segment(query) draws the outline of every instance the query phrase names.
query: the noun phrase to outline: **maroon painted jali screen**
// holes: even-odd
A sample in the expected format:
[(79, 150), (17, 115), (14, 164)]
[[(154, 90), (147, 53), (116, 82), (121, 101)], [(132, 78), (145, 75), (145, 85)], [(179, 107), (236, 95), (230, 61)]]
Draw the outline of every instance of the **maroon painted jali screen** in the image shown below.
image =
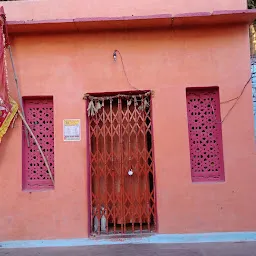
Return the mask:
[[(37, 99), (24, 99), (24, 108), (27, 121), (29, 125), (37, 139), (48, 162), (51, 171), (54, 176), (54, 131), (53, 102), (53, 98), (41, 98)], [(53, 188), (54, 186), (49, 174), (47, 168), (41, 155), (36, 144), (31, 135), (29, 137), (30, 146), (27, 145), (25, 136), (24, 127), (23, 128), (23, 189), (36, 190)]]
[(192, 181), (224, 181), (224, 165), (223, 161), (222, 138), (219, 92), (217, 88), (212, 88), (196, 89), (192, 88), (187, 90), (187, 104), (188, 118), (189, 140), (190, 147), (191, 169)]
[(156, 226), (155, 189), (152, 137), (150, 102), (150, 92), (137, 95), (131, 95), (97, 96), (87, 95), (88, 105), (89, 127), (90, 157), (90, 174), (91, 196), (90, 201), (91, 205), (91, 233), (102, 234), (110, 234), (140, 232), (151, 232), (155, 230)]

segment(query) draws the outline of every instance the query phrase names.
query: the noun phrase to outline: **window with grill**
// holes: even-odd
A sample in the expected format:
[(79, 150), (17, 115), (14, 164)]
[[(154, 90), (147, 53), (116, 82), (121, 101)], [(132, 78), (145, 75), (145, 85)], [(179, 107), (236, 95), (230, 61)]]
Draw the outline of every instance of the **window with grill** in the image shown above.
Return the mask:
[(217, 87), (198, 89), (192, 88), (188, 88), (186, 92), (188, 121), (189, 141), (190, 150), (191, 170), (192, 182), (218, 181), (224, 181), (224, 165), (223, 161), (222, 138), (221, 121), (220, 108), (219, 91)]
[[(24, 99), (24, 108), (26, 119), (30, 127), (38, 141), (47, 160), (51, 171), (54, 177), (54, 127), (53, 104), (53, 98), (48, 98)], [(28, 145), (25, 132), (25, 128), (23, 125), (23, 189), (29, 190), (52, 189), (54, 186), (50, 177), (48, 170), (42, 157), (35, 142), (29, 133), (29, 147)]]

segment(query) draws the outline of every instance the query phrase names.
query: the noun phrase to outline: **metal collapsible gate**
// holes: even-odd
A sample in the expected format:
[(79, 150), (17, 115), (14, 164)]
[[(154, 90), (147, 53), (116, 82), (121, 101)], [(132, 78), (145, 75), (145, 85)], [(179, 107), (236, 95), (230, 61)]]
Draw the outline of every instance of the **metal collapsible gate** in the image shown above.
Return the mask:
[(155, 231), (156, 225), (155, 190), (152, 138), (152, 133), (150, 103), (150, 93), (146, 93), (142, 95), (122, 95), (99, 97), (88, 97), (89, 107), (88, 106), (89, 122), (90, 160), (90, 175), (91, 189), (90, 193), (91, 219), (91, 233), (104, 234), (111, 234), (137, 232), (150, 232)]

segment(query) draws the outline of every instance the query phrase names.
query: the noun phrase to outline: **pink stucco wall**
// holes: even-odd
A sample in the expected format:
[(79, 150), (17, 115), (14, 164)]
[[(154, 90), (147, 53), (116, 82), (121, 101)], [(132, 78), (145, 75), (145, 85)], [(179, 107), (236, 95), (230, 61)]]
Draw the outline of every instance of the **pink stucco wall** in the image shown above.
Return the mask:
[[(88, 219), (86, 121), (85, 101), (81, 99), (86, 92), (125, 91), (132, 90), (124, 77), (120, 60), (113, 62), (112, 53), (117, 48), (122, 54), (130, 81), (137, 89), (154, 89), (153, 108), (158, 224), (158, 233), (173, 233), (231, 231), (249, 231), (256, 229), (256, 207), (253, 203), (256, 198), (254, 191), (256, 180), (251, 89), (249, 85), (239, 102), (223, 125), (223, 138), (225, 173), (226, 181), (222, 183), (191, 183), (187, 120), (186, 113), (186, 87), (219, 86), (221, 102), (236, 97), (240, 92), (250, 75), (248, 29), (246, 25), (232, 27), (223, 27), (180, 30), (113, 32), (42, 35), (12, 35), (13, 53), (23, 96), (54, 95), (55, 127), (55, 190), (29, 193), (22, 191), (22, 169), (21, 120), (17, 121), (14, 129), (10, 129), (1, 144), (0, 175), (0, 240), (62, 238), (88, 237)], [(95, 6), (93, 1), (83, 2), (83, 8), (77, 7), (81, 0), (76, 0), (74, 5), (67, 2), (51, 1), (52, 8), (47, 10), (49, 1), (25, 3), (30, 7), (26, 10), (24, 1), (4, 3), (8, 20), (59, 18), (90, 16), (111, 16), (151, 14), (173, 12), (209, 11), (220, 9), (244, 9), (246, 1), (201, 1), (188, 5), (183, 1), (157, 1), (151, 0), (151, 4), (114, 1)], [(63, 142), (62, 121), (67, 118), (80, 118), (82, 123), (82, 140), (78, 142)], [(10, 69), (9, 76), (11, 93), (16, 96), (12, 73)], [(233, 104), (221, 104), (221, 112), (223, 117)]]

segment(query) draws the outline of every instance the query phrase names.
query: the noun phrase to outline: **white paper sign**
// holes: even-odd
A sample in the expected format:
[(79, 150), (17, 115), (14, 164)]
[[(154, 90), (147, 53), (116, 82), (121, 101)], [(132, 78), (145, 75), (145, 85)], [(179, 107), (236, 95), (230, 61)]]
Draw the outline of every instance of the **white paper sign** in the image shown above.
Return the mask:
[(63, 137), (64, 141), (80, 141), (81, 139), (80, 119), (64, 119), (63, 122)]

